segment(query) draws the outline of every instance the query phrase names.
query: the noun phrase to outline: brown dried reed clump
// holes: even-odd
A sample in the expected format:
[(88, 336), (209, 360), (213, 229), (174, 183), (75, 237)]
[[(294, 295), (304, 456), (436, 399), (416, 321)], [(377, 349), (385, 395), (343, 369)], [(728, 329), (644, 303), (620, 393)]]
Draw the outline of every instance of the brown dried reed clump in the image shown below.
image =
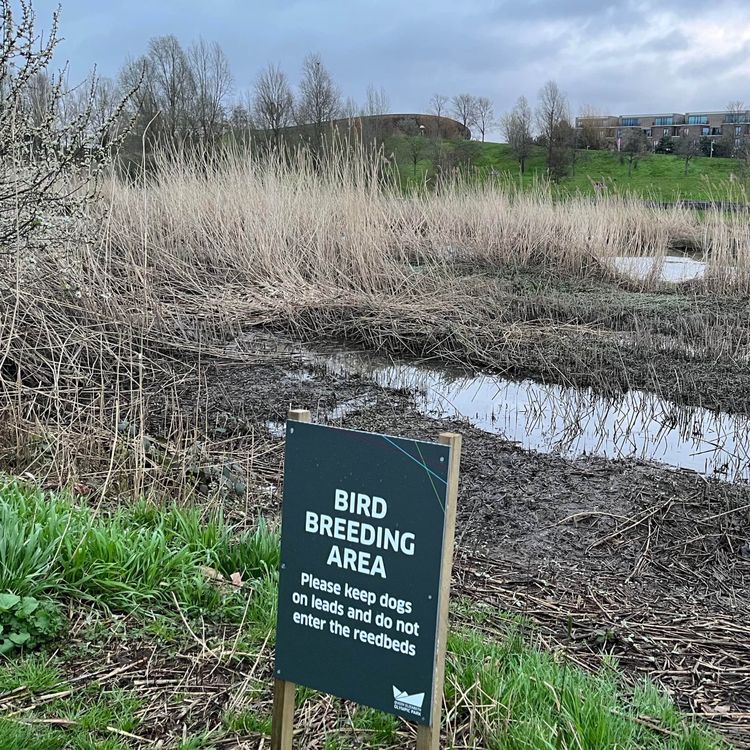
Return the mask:
[[(71, 235), (62, 242), (42, 243), (6, 259), (0, 278), (0, 327), (3, 410), (5, 465), (37, 471), (38, 442), (56, 446), (54, 460), (47, 455), (44, 471), (63, 484), (88, 473), (106, 487), (119, 460), (125, 467), (124, 439), (139, 454), (138, 465), (126, 469), (139, 490), (168, 463), (184, 477), (190, 473), (181, 457), (193, 455), (198, 433), (194, 423), (170, 421), (169, 446), (156, 461), (145, 449), (150, 393), (171, 392), (193, 357), (210, 355), (249, 325), (277, 325), (312, 338), (338, 316), (351, 318), (351, 335), (376, 347), (381, 336), (398, 336), (401, 322), (416, 336), (446, 329), (430, 346), (432, 355), (449, 357), (458, 339), (468, 347), (480, 302), (453, 294), (456, 268), (537, 268), (569, 276), (611, 274), (605, 259), (615, 256), (665, 256), (682, 244), (701, 249), (710, 269), (702, 285), (705, 290), (739, 293), (750, 289), (750, 225), (747, 215), (710, 211), (703, 216), (679, 206), (666, 210), (629, 198), (554, 200), (546, 187), (523, 193), (495, 184), (457, 179), (434, 191), (402, 192), (378, 154), (343, 146), (315, 156), (305, 151), (259, 155), (230, 150), (212, 157), (164, 155), (153, 173), (130, 183), (111, 176), (98, 201), (76, 220), (99, 229), (93, 242)], [(510, 342), (530, 334), (526, 328), (507, 324), (496, 335)], [(641, 283), (644, 289), (659, 287), (653, 277)]]
[(502, 184), (457, 178), (434, 191), (415, 189), (405, 194), (379, 154), (342, 146), (317, 158), (304, 151), (260, 157), (227, 151), (208, 165), (194, 158), (165, 160), (156, 174), (142, 184), (114, 182), (109, 193), (111, 254), (123, 268), (119, 275), (137, 274), (152, 301), (158, 300), (160, 321), (189, 332), (197, 321), (226, 330), (254, 324), (278, 325), (307, 338), (344, 338), (371, 346), (448, 359), (469, 356), (473, 364), (486, 364), (487, 337), (476, 332), (491, 326), (495, 345), (516, 346), (550, 332), (509, 319), (478, 283), (456, 283), (461, 274), (522, 268), (570, 279), (592, 276), (615, 278), (611, 258), (648, 256), (657, 258), (650, 276), (640, 281), (621, 279), (619, 283), (644, 290), (661, 289), (659, 259), (687, 247), (708, 263), (707, 276), (690, 287), (691, 292), (739, 294), (750, 288), (750, 218), (746, 213), (696, 212), (678, 205), (666, 209), (632, 197), (575, 197), (564, 201), (555, 199), (548, 185), (524, 193)]
[[(282, 295), (297, 305), (311, 294), (319, 300), (349, 294), (393, 294), (411, 286), (427, 264), (431, 275), (445, 274), (456, 261), (479, 266), (541, 267), (571, 275), (603, 268), (603, 261), (616, 256), (663, 257), (685, 246), (700, 254), (711, 268), (704, 283), (707, 290), (735, 292), (747, 289), (750, 254), (750, 219), (746, 213), (724, 213), (718, 208), (699, 213), (678, 204), (666, 209), (634, 197), (576, 197), (556, 201), (547, 185), (522, 193), (503, 184), (458, 178), (443, 184), (438, 192), (417, 189), (404, 194), (379, 158), (362, 147), (342, 148), (315, 159), (305, 151), (262, 157), (229, 151), (207, 164), (188, 158), (166, 161), (146, 184), (116, 182), (111, 189), (111, 237), (119, 255), (141, 267), (148, 264), (148, 282), (155, 285), (179, 283), (180, 290), (201, 296), (220, 288), (242, 287), (246, 296), (273, 307)], [(656, 287), (656, 275), (644, 287)]]

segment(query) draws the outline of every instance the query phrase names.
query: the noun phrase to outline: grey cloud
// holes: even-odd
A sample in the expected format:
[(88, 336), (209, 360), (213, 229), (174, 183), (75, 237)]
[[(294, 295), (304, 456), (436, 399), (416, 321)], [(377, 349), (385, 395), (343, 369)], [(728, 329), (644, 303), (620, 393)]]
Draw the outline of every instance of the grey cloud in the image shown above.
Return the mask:
[(745, 42), (738, 50), (734, 49), (717, 54), (708, 54), (704, 52), (681, 66), (680, 71), (681, 75), (692, 78), (696, 77), (701, 78), (709, 77), (720, 78), (736, 66), (743, 66), (747, 71), (747, 61), (750, 55), (750, 42)]
[[(719, 24), (731, 9), (735, 24), (728, 33), (750, 26), (750, 6), (741, 0), (662, 0), (658, 4), (645, 0), (368, 0), (229, 0), (162, 2), (155, 0), (110, 0), (94, 4), (91, 0), (63, 0), (62, 32), (65, 39), (58, 60), (71, 59), (71, 77), (81, 79), (95, 62), (103, 74), (114, 75), (127, 56), (142, 53), (150, 36), (174, 32), (185, 44), (199, 36), (220, 42), (231, 61), (238, 89), (250, 86), (260, 68), (270, 61), (279, 62), (295, 82), (306, 51), (318, 50), (346, 94), (361, 100), (368, 82), (386, 87), (393, 109), (422, 109), (435, 90), (450, 95), (464, 91), (491, 96), (499, 113), (509, 107), (521, 93), (533, 99), (544, 81), (554, 77), (568, 93), (574, 107), (584, 103), (615, 113), (637, 109), (683, 109), (721, 106), (725, 99), (742, 97), (739, 53), (713, 57), (701, 48), (693, 50), (679, 26), (680, 21), (707, 19)], [(42, 27), (58, 0), (34, 0)], [(651, 29), (655, 15), (672, 21), (673, 29), (655, 38)], [(695, 62), (682, 63), (686, 52), (693, 55)]]
[[(514, 0), (502, 0), (491, 3), (493, 15), (499, 19), (514, 19), (541, 21), (550, 20), (572, 20), (578, 22), (585, 22), (604, 18), (623, 24), (628, 24), (634, 20), (646, 19), (655, 13), (672, 12), (680, 16), (695, 10), (704, 11), (708, 8), (705, 0), (663, 0), (657, 4), (646, 0), (622, 0), (618, 2), (608, 2), (601, 0), (528, 0), (521, 2)], [(714, 13), (724, 7), (738, 7), (738, 0), (713, 0), (709, 9)]]
[(664, 36), (652, 39), (640, 46), (639, 51), (643, 53), (656, 53), (662, 55), (669, 52), (686, 49), (689, 44), (689, 40), (683, 32), (675, 29)]

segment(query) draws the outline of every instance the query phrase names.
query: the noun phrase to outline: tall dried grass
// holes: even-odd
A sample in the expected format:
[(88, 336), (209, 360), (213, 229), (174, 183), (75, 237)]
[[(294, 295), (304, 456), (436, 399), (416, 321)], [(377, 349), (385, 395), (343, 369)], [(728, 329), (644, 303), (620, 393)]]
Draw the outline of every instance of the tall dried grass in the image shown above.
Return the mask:
[[(305, 151), (261, 156), (229, 152), (213, 159), (165, 158), (156, 173), (134, 183), (111, 178), (85, 220), (100, 227), (99, 242), (58, 244), (52, 241), (21, 256), (5, 256), (0, 273), (0, 418), (4, 427), (5, 465), (36, 470), (39, 452), (24, 453), (31, 441), (57, 446), (46, 467), (64, 484), (82, 472), (81, 454), (90, 453), (97, 477), (110, 477), (123, 439), (117, 428), (125, 422), (141, 436), (139, 465), (128, 470), (143, 478), (149, 461), (142, 443), (148, 418), (146, 393), (156, 384), (168, 392), (189, 354), (202, 355), (250, 325), (278, 323), (315, 334), (315, 312), (301, 318), (300, 311), (324, 310), (329, 318), (344, 306), (366, 326), (368, 311), (389, 311), (378, 323), (395, 329), (394, 318), (402, 317), (418, 330), (422, 316), (439, 317), (442, 310), (471, 327), (472, 300), (454, 298), (452, 283), (456, 266), (538, 268), (569, 276), (613, 274), (605, 260), (615, 256), (663, 256), (688, 246), (709, 264), (709, 271), (695, 289), (740, 295), (750, 291), (750, 218), (746, 213), (696, 212), (678, 206), (665, 210), (628, 197), (576, 198), (558, 202), (544, 185), (524, 194), (490, 182), (455, 179), (436, 192), (416, 189), (404, 195), (379, 154), (343, 148), (315, 158)], [(180, 426), (181, 444), (170, 455), (188, 452), (188, 439), (196, 440), (196, 426)], [(639, 283), (645, 289), (659, 288), (656, 273)]]
[[(745, 293), (750, 286), (750, 216), (746, 213), (725, 213), (718, 207), (701, 213), (679, 205), (666, 209), (633, 196), (577, 197), (556, 201), (547, 185), (523, 193), (496, 182), (456, 178), (436, 193), (417, 189), (405, 195), (386, 171), (385, 162), (362, 150), (341, 150), (319, 162), (302, 152), (262, 159), (229, 152), (208, 167), (197, 160), (174, 160), (165, 164), (147, 185), (116, 183), (111, 190), (111, 239), (118, 256), (131, 256), (137, 266), (148, 266), (149, 281), (158, 282), (160, 275), (200, 292), (213, 283), (250, 286), (254, 294), (274, 296), (283, 290), (294, 289), (293, 299), (316, 289), (320, 297), (326, 292), (386, 293), (401, 287), (413, 274), (415, 264), (429, 263), (435, 268), (457, 261), (478, 264), (546, 267), (567, 273), (587, 272), (613, 256), (646, 256), (660, 258), (686, 247), (711, 267), (703, 286), (712, 291)], [(649, 288), (657, 284), (658, 272), (646, 282)]]

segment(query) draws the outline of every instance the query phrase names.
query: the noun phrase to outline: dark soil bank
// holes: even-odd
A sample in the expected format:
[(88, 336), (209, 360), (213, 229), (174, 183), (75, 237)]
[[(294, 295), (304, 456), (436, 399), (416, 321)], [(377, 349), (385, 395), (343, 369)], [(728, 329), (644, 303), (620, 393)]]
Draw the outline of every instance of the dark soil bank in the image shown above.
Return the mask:
[(630, 674), (654, 677), (671, 689), (682, 706), (717, 724), (739, 746), (750, 747), (750, 607), (746, 598), (750, 585), (750, 488), (652, 464), (585, 457), (571, 459), (528, 452), (459, 421), (433, 419), (416, 411), (412, 393), (383, 390), (367, 379), (332, 375), (305, 367), (301, 356), (288, 356), (284, 361), (255, 367), (217, 366), (207, 372), (208, 411), (214, 424), (237, 424), (238, 415), (253, 424), (281, 422), (290, 407), (310, 408), (316, 422), (434, 440), (441, 431), (456, 431), (464, 436), (458, 516), (455, 593), (469, 596), (490, 620), (519, 614), (578, 662), (597, 668), (604, 654), (613, 654)]

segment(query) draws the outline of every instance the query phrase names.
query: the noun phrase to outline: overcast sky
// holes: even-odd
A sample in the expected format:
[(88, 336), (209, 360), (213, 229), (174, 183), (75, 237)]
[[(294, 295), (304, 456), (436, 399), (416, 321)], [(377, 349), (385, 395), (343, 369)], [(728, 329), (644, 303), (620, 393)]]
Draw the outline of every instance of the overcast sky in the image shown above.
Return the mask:
[[(186, 45), (198, 36), (220, 43), (231, 62), (237, 92), (250, 87), (259, 69), (269, 62), (279, 63), (296, 83), (302, 58), (309, 51), (318, 51), (345, 94), (362, 102), (368, 82), (386, 88), (392, 111), (425, 111), (434, 91), (449, 95), (464, 92), (491, 97), (498, 114), (508, 109), (521, 93), (533, 101), (542, 83), (553, 77), (568, 95), (574, 111), (586, 104), (611, 114), (722, 109), (729, 100), (740, 99), (750, 106), (750, 0), (665, 0), (608, 2), (601, 0), (342, 0), (62, 0), (60, 63), (69, 60), (72, 80), (83, 78), (95, 62), (103, 75), (115, 76), (125, 58), (143, 53), (149, 37), (173, 33)], [(34, 0), (40, 30), (49, 27), (49, 17), (57, 2)]]

